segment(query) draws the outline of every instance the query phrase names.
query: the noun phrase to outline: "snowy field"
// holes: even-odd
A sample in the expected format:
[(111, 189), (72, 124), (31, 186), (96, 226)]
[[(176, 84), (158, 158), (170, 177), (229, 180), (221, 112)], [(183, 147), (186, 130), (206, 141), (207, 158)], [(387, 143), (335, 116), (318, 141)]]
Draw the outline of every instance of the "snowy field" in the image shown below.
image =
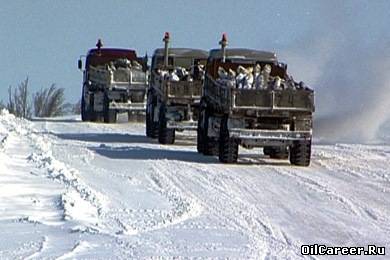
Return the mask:
[(372, 244), (386, 247), (388, 258), (390, 251), (390, 145), (334, 144), (317, 144), (313, 146), (312, 164), (309, 168), (291, 167), (287, 160), (270, 160), (258, 150), (241, 150), (239, 163), (235, 165), (221, 165), (215, 157), (205, 157), (196, 152), (194, 137), (179, 135), (177, 145), (163, 146), (144, 136), (144, 125), (123, 123), (111, 125), (81, 122), (77, 117), (71, 117), (30, 122), (15, 118), (4, 111), (0, 115), (0, 259), (121, 259), (158, 258), (301, 259), (300, 246), (304, 244), (322, 244), (338, 246), (365, 246)]

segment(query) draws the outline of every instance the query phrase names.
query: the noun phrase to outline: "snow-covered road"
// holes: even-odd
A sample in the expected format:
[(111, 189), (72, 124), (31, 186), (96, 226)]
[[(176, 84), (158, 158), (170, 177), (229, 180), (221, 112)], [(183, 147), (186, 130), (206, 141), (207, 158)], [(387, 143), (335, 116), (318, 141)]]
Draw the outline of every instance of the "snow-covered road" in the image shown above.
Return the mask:
[(96, 259), (119, 258), (125, 259), (183, 257), (255, 259), (299, 259), (301, 244), (322, 244), (337, 246), (365, 246), (373, 244), (385, 247), (390, 254), (390, 146), (350, 144), (313, 145), (312, 165), (308, 168), (292, 167), (287, 160), (270, 160), (258, 150), (241, 149), (239, 163), (235, 165), (223, 165), (214, 157), (205, 157), (196, 153), (194, 136), (179, 135), (177, 145), (163, 146), (144, 136), (144, 125), (121, 123), (115, 125), (84, 123), (73, 117), (29, 122), (15, 118), (4, 111), (0, 113), (0, 258), (59, 259), (79, 258)]

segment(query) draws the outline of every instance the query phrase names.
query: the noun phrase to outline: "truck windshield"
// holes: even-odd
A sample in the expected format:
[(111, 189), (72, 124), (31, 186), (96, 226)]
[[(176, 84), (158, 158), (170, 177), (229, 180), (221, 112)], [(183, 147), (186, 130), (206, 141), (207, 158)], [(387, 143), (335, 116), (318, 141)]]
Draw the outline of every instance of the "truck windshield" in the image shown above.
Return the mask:
[(107, 50), (103, 49), (100, 53), (96, 51), (94, 51), (87, 56), (87, 66), (95, 66), (107, 64), (116, 60), (121, 59), (126, 59), (130, 61), (138, 59), (134, 51), (126, 50), (113, 50), (109, 49)]

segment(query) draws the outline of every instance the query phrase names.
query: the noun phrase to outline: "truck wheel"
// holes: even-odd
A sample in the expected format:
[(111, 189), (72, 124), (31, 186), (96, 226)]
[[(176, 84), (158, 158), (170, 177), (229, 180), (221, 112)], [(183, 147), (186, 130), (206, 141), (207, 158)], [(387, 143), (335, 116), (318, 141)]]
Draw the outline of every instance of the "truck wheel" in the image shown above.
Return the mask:
[(90, 104), (87, 110), (85, 111), (88, 113), (89, 121), (94, 122), (100, 122), (101, 117), (98, 112), (94, 111), (94, 93), (91, 93), (89, 96), (89, 104)]
[(116, 123), (117, 119), (117, 112), (114, 110), (110, 110), (109, 107), (109, 100), (107, 96), (105, 94), (104, 103), (104, 109), (103, 114), (104, 122), (107, 123)]
[(85, 102), (84, 97), (82, 97), (81, 102), (81, 117), (82, 121), (90, 121), (90, 116), (88, 110), (87, 111)]
[(152, 109), (152, 104), (151, 95), (148, 91), (147, 96), (146, 111), (145, 120), (145, 126), (146, 136), (148, 137), (152, 137), (152, 112), (150, 111), (154, 111)]
[[(153, 108), (152, 104), (151, 104), (147, 106), (145, 119), (146, 129), (146, 135), (147, 137), (156, 138), (156, 135), (153, 133), (155, 132), (153, 126)], [(151, 107), (149, 110), (148, 107)]]
[(204, 120), (202, 115), (202, 111), (199, 111), (199, 115), (197, 129), (197, 152), (203, 154), (204, 152), (204, 132), (203, 134), (204, 130), (202, 128), (203, 120)]
[(212, 138), (208, 137), (209, 111), (205, 107), (201, 108), (199, 112), (199, 116), (197, 134), (197, 148), (198, 152), (203, 154), (207, 156), (213, 155), (217, 155), (218, 153), (218, 142)]
[(150, 114), (147, 108), (146, 112), (145, 123), (146, 127), (145, 132), (146, 130), (146, 136), (148, 137), (152, 137), (151, 125)]
[(168, 129), (167, 127), (166, 110), (164, 106), (161, 106), (160, 112), (159, 115), (159, 119), (158, 136), (158, 140), (160, 144), (173, 144), (175, 140), (175, 130), (173, 129)]
[(219, 161), (225, 163), (236, 163), (238, 158), (238, 141), (233, 138), (230, 138), (227, 124), (228, 118), (225, 116), (222, 120), (220, 128), (219, 147)]
[(151, 109), (146, 111), (146, 119), (145, 117), (146, 125), (146, 132), (147, 136), (153, 138), (157, 138), (159, 129), (158, 127), (158, 123), (154, 122), (153, 118), (154, 114), (154, 109), (155, 109), (153, 104), (151, 104)]
[[(154, 138), (158, 138), (159, 132), (159, 127), (158, 122), (155, 122), (154, 119), (154, 114), (152, 114), (151, 117), (151, 137)], [(152, 109), (153, 113), (155, 108), (153, 104), (153, 111)]]
[(309, 141), (294, 141), (292, 145), (290, 147), (290, 163), (294, 165), (301, 166), (309, 166), (310, 164), (311, 150), (311, 140), (307, 140)]
[[(205, 149), (206, 151), (207, 139), (208, 119), (208, 118), (206, 114), (206, 108), (202, 106), (201, 106), (199, 110), (199, 114), (197, 130), (197, 149), (198, 153), (205, 154), (206, 156)], [(206, 120), (207, 117), (207, 122)]]

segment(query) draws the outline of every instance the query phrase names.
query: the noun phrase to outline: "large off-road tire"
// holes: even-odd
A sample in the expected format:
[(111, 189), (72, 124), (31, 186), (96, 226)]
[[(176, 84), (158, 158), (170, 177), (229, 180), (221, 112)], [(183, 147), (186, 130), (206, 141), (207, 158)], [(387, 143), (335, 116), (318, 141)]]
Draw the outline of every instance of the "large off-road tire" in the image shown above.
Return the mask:
[(81, 102), (81, 120), (85, 122), (86, 121), (90, 121), (90, 117), (89, 112), (86, 106), (85, 102), (84, 97), (82, 97)]
[(90, 104), (87, 110), (86, 110), (88, 114), (89, 120), (89, 121), (94, 122), (101, 122), (102, 120), (102, 113), (94, 111), (94, 95), (92, 92), (89, 96), (89, 104)]
[(158, 127), (158, 123), (154, 122), (153, 115), (154, 117), (154, 111), (155, 107), (154, 104), (150, 104), (150, 109), (147, 109), (146, 112), (145, 120), (146, 126), (146, 135), (151, 138), (157, 138), (158, 136), (158, 132), (159, 128)]
[(207, 136), (208, 122), (208, 118), (206, 114), (206, 108), (202, 106), (201, 107), (199, 110), (198, 122), (197, 131), (197, 149), (198, 153), (205, 154), (206, 147), (207, 143)]
[(197, 151), (207, 156), (214, 155), (218, 155), (218, 145), (219, 147), (218, 141), (213, 138), (208, 136), (208, 128), (210, 113), (207, 109), (206, 107), (201, 107), (199, 110), (198, 124), (197, 133)]
[(151, 109), (151, 105), (152, 107), (150, 95), (148, 92), (147, 97), (146, 107), (145, 116), (145, 132), (147, 137), (152, 137), (152, 124)]
[(167, 121), (166, 114), (166, 110), (164, 105), (163, 104), (160, 108), (159, 116), (158, 135), (158, 140), (160, 144), (173, 144), (175, 140), (175, 129), (171, 129), (167, 128)]
[(117, 119), (117, 112), (114, 110), (110, 110), (109, 107), (109, 100), (107, 96), (105, 95), (104, 99), (104, 103), (103, 118), (105, 123), (116, 123)]
[(292, 145), (290, 147), (290, 163), (294, 165), (301, 166), (308, 166), (310, 165), (311, 151), (311, 140), (306, 140), (308, 141), (294, 141)]
[(151, 121), (149, 112), (147, 110), (146, 114), (145, 121), (146, 130), (145, 128), (146, 134), (147, 137), (152, 137), (151, 125)]
[(219, 161), (225, 163), (236, 163), (238, 158), (238, 153), (239, 147), (238, 140), (235, 139), (230, 137), (229, 134), (227, 122), (228, 122), (228, 117), (226, 116), (222, 119), (220, 128), (219, 145)]
[(203, 121), (202, 123), (203, 118), (201, 117), (201, 113), (199, 110), (199, 115), (197, 129), (197, 152), (203, 154), (204, 152), (204, 131), (201, 124), (203, 124)]
[(288, 159), (289, 153), (287, 149), (287, 147), (269, 146), (265, 147), (263, 149), (264, 154), (270, 156), (270, 158), (275, 159)]

